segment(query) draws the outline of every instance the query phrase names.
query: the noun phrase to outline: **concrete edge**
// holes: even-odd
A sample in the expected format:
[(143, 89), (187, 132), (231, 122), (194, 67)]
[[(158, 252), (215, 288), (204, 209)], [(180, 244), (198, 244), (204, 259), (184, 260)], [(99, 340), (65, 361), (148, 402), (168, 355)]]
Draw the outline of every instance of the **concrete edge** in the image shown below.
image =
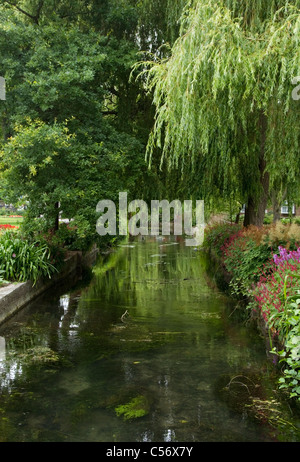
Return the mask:
[(0, 325), (44, 292), (56, 284), (60, 283), (65, 279), (74, 275), (74, 279), (80, 275), (83, 267), (90, 267), (95, 263), (99, 250), (95, 245), (91, 251), (84, 253), (80, 251), (69, 252), (65, 260), (65, 263), (61, 271), (52, 275), (50, 279), (40, 279), (34, 286), (30, 281), (21, 283), (12, 283), (4, 287), (0, 288)]

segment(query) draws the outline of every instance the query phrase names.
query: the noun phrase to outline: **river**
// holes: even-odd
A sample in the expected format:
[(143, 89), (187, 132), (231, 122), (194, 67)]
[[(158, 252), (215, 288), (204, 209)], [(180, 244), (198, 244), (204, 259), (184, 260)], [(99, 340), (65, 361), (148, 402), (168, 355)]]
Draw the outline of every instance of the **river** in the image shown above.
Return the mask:
[(121, 245), (114, 252), (99, 258), (90, 281), (68, 289), (61, 288), (47, 293), (29, 305), (0, 327), (0, 442), (247, 442), (300, 441), (300, 410), (279, 393), (277, 383), (277, 371), (267, 355), (265, 342), (253, 326), (238, 314), (241, 310), (236, 303), (217, 288), (208, 273), (209, 259), (205, 253), (175, 241), (160, 239), (135, 240)]

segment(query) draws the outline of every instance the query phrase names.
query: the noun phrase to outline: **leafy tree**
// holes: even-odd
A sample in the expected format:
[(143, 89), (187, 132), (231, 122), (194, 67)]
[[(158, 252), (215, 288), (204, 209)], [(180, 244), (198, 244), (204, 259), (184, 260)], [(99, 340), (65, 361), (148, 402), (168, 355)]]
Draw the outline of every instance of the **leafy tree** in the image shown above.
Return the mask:
[(299, 126), (300, 107), (298, 102), (292, 99), (292, 78), (299, 74), (299, 61), (300, 1), (272, 0), (267, 2), (260, 0), (195, 0), (189, 2), (182, 16), (180, 36), (173, 46), (171, 56), (148, 63), (150, 67), (147, 71), (147, 88), (155, 93), (153, 100), (156, 107), (155, 125), (148, 146), (149, 159), (160, 148), (162, 152), (162, 161), (171, 169), (198, 173), (198, 192), (205, 198), (220, 196), (227, 197), (232, 194), (246, 204), (245, 224), (262, 225), (270, 189), (279, 183), (282, 189), (295, 184), (299, 169)]
[(73, 0), (4, 0), (0, 7), (0, 66), (7, 81), (7, 100), (0, 108), (0, 115), (3, 146), (1, 157), (2, 182), (8, 200), (14, 201), (26, 197), (31, 204), (27, 219), (37, 227), (36, 217), (43, 216), (43, 221), (39, 220), (46, 228), (56, 229), (59, 213), (75, 220), (78, 234), (90, 241), (95, 238), (95, 211), (98, 200), (109, 198), (117, 201), (119, 191), (127, 191), (130, 197), (148, 199), (165, 196), (175, 181), (158, 170), (148, 170), (144, 154), (154, 115), (152, 101), (138, 80), (130, 79), (132, 67), (138, 58), (138, 52), (153, 53), (161, 56), (164, 52), (158, 48), (168, 40), (172, 42), (178, 32), (176, 21), (185, 0), (176, 0), (172, 14), (169, 8), (171, 0)]
[[(1, 165), (6, 184), (6, 198), (15, 202), (22, 196), (30, 201), (29, 221), (43, 214), (45, 227), (57, 228), (57, 215), (63, 211), (65, 217), (75, 219), (78, 235), (86, 237), (89, 242), (96, 237), (96, 203), (103, 198), (117, 199), (119, 191), (127, 191), (134, 197), (145, 194), (147, 187), (156, 189), (153, 173), (148, 172), (144, 157), (144, 146), (142, 140), (146, 141), (148, 133), (142, 135), (134, 120), (139, 119), (134, 115), (125, 117), (124, 89), (129, 87), (128, 80), (132, 64), (136, 58), (135, 48), (129, 42), (121, 41), (118, 48), (116, 38), (101, 33), (94, 28), (87, 29), (84, 21), (65, 19), (62, 9), (55, 13), (48, 10), (51, 2), (40, 6), (38, 22), (32, 19), (38, 2), (5, 2), (16, 4), (14, 8), (0, 8), (1, 23), (0, 32), (1, 68), (5, 70), (7, 86), (7, 99), (0, 109), (3, 143)], [(69, 2), (52, 2), (61, 6)], [(47, 15), (52, 20), (46, 21)]]

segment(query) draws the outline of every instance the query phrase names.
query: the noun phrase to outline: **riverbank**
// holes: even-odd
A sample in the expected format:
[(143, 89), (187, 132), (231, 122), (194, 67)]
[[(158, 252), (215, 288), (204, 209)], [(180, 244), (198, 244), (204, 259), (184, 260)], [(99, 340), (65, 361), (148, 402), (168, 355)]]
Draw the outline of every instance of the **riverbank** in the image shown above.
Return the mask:
[[(220, 257), (211, 248), (209, 249), (205, 249), (209, 259), (209, 264), (207, 270), (209, 276), (217, 287), (220, 290), (227, 295), (237, 301), (237, 305), (235, 307), (235, 314), (237, 318), (252, 324), (254, 329), (257, 329), (258, 333), (265, 343), (266, 353), (268, 358), (274, 359), (273, 355), (269, 352), (275, 344), (279, 347), (276, 342), (274, 336), (271, 343), (270, 340), (270, 333), (266, 322), (260, 314), (258, 310), (252, 309), (253, 301), (251, 294), (248, 295), (244, 293), (240, 294), (232, 293), (232, 285), (233, 277), (226, 269)], [(281, 344), (279, 348), (284, 348)]]
[(89, 252), (76, 251), (68, 252), (66, 256), (61, 270), (57, 273), (51, 275), (51, 278), (41, 278), (34, 284), (30, 281), (18, 283), (10, 283), (0, 288), (0, 324), (4, 322), (25, 306), (50, 288), (62, 283), (68, 278), (73, 279), (75, 282), (80, 279), (83, 269), (87, 267), (91, 267), (95, 262), (99, 253), (99, 249), (95, 246)]
[(300, 226), (296, 224), (287, 224), (279, 223), (259, 228), (255, 226), (244, 228), (240, 225), (220, 222), (206, 228), (204, 247), (212, 253), (218, 262), (218, 268), (226, 278), (230, 294), (244, 301), (245, 310), (250, 318), (255, 319), (257, 325), (267, 342), (268, 354), (272, 355), (274, 363), (280, 362), (282, 376), (279, 381), (280, 387), (288, 392), (290, 397), (300, 401), (300, 320)]

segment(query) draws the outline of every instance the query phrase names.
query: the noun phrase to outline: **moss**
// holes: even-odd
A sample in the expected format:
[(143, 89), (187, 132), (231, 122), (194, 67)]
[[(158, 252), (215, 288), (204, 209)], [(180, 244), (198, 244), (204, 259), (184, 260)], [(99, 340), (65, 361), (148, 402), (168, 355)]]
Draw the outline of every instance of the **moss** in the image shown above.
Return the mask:
[(149, 403), (146, 397), (140, 395), (132, 399), (127, 403), (122, 405), (117, 406), (115, 409), (117, 415), (119, 416), (123, 416), (124, 420), (128, 420), (142, 417), (148, 414), (149, 412)]
[(0, 408), (0, 443), (3, 442), (9, 442), (12, 437), (13, 437), (14, 433), (14, 429), (10, 421), (6, 416), (4, 410)]

